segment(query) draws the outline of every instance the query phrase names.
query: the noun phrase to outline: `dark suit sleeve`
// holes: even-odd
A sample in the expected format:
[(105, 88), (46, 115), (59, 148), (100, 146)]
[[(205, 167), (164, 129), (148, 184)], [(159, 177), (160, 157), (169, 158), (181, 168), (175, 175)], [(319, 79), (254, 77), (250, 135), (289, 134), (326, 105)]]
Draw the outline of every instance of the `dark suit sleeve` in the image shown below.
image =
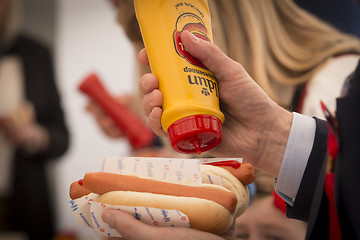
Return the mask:
[(67, 150), (69, 143), (69, 134), (65, 119), (64, 113), (61, 104), (61, 98), (56, 83), (52, 57), (48, 48), (32, 40), (22, 37), (20, 46), (19, 46), (22, 56), (25, 74), (26, 88), (26, 96), (30, 102), (34, 105), (36, 113), (36, 121), (41, 125), (46, 128), (49, 134), (50, 144), (46, 151), (41, 153), (43, 157), (34, 159), (51, 159), (61, 156)]
[(311, 207), (314, 200), (315, 194), (319, 188), (321, 188), (324, 182), (326, 161), (325, 160), (326, 153), (327, 149), (327, 140), (328, 130), (326, 126), (326, 122), (320, 119), (314, 118), (316, 121), (316, 130), (314, 142), (312, 150), (310, 154), (309, 158), (295, 201), (292, 207), (288, 206), (287, 209), (287, 217), (294, 218), (306, 221), (308, 220)]
[[(360, 223), (359, 219), (360, 211), (360, 207), (359, 203), (360, 193), (358, 189), (360, 182), (360, 177), (359, 173), (360, 167), (360, 99), (360, 60), (357, 68), (349, 79), (350, 87), (347, 95), (337, 99), (337, 108), (336, 113), (339, 129), (339, 150), (335, 166), (335, 200), (341, 227), (341, 232), (343, 239), (360, 239)], [(324, 234), (329, 233), (328, 227), (329, 215), (328, 203), (327, 198), (324, 193), (326, 158), (326, 127), (323, 122), (316, 120), (317, 126), (317, 132), (313, 150), (309, 160), (293, 207), (288, 207), (287, 216), (309, 221), (308, 230), (308, 236), (312, 239), (329, 239)], [(314, 147), (318, 145), (318, 152)]]

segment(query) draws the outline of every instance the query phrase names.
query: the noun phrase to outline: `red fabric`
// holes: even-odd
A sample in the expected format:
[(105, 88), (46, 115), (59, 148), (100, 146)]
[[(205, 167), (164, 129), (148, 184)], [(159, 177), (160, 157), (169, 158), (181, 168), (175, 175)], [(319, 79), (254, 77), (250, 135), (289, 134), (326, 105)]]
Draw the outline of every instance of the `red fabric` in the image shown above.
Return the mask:
[(342, 240), (339, 218), (337, 213), (336, 204), (334, 198), (335, 198), (334, 191), (335, 182), (334, 177), (335, 175), (334, 170), (335, 160), (336, 162), (339, 147), (338, 143), (333, 131), (332, 132), (331, 127), (329, 127), (329, 133), (327, 141), (328, 154), (330, 158), (328, 164), (332, 164), (330, 169), (328, 165), (328, 172), (326, 173), (325, 184), (325, 193), (327, 197), (329, 206), (329, 240)]
[(328, 173), (326, 174), (325, 185), (325, 192), (329, 202), (329, 239), (332, 240), (340, 240), (342, 239), (340, 225), (334, 199), (334, 173)]
[(286, 213), (286, 204), (284, 200), (274, 191), (273, 192), (274, 206), (284, 213), (285, 215)]
[[(327, 197), (329, 205), (329, 240), (342, 240), (341, 230), (340, 225), (339, 218), (337, 212), (334, 193), (335, 180), (334, 179), (334, 167), (332, 166), (330, 172), (327, 172), (325, 178), (325, 193)], [(327, 141), (328, 154), (331, 159), (331, 164), (334, 165), (337, 158), (338, 153), (339, 145), (333, 131), (329, 125), (329, 133)], [(297, 112), (301, 113), (303, 107), (303, 103), (307, 92), (305, 87), (299, 101)]]
[(330, 131), (328, 137), (327, 145), (328, 149), (328, 154), (333, 158), (331, 159), (335, 159), (337, 158), (338, 150), (338, 145), (337, 140), (335, 136), (332, 131)]

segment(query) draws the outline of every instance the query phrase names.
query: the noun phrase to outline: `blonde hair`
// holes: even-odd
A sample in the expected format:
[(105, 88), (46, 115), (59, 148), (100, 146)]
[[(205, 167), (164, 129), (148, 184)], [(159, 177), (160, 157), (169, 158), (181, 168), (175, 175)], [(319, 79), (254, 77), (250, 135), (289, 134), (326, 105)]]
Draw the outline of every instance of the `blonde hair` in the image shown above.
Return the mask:
[(273, 99), (277, 100), (271, 86), (272, 81), (282, 84), (294, 86), (309, 81), (330, 58), (340, 54), (349, 53), (360, 53), (360, 40), (354, 36), (340, 32), (299, 7), (292, 0), (209, 0), (212, 17), (214, 37), (215, 43), (230, 57), (236, 61), (240, 62), (254, 79)]

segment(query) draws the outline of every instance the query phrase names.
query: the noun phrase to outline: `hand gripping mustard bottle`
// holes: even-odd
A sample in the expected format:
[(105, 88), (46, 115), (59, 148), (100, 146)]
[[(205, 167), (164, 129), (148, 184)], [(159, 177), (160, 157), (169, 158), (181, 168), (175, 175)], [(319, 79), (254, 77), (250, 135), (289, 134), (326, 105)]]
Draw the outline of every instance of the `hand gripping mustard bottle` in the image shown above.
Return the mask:
[(222, 124), (225, 118), (219, 107), (219, 98), (218, 85), (214, 74), (207, 69), (200, 61), (190, 55), (183, 46), (180, 37), (181, 32), (187, 30), (203, 40), (212, 41), (211, 22), (208, 4), (206, 0), (134, 0), (136, 14), (140, 27), (142, 36), (147, 52), (152, 72), (159, 78), (159, 90), (163, 93), (163, 113), (161, 121), (162, 127), (167, 133), (172, 146), (175, 151), (188, 154), (205, 152), (218, 145), (222, 139)]

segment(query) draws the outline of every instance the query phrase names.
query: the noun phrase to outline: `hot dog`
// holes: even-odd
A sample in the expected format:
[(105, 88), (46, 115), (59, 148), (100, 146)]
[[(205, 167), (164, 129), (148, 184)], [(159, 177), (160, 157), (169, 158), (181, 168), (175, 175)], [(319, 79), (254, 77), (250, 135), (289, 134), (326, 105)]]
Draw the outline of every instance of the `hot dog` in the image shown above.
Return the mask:
[(241, 163), (237, 161), (231, 161), (233, 160), (229, 161), (223, 161), (219, 162), (205, 163), (206, 164), (214, 166), (218, 166), (227, 170), (233, 175), (240, 181), (241, 181), (243, 185), (247, 185), (251, 183), (255, 180), (255, 174), (253, 166), (249, 163)]
[(100, 194), (96, 201), (109, 204), (127, 206), (139, 206), (178, 210), (187, 215), (193, 228), (218, 234), (222, 234), (229, 229), (233, 222), (234, 218), (243, 213), (247, 207), (249, 200), (249, 194), (247, 189), (241, 181), (248, 182), (254, 180), (255, 176), (251, 165), (244, 164), (233, 172), (242, 172), (239, 179), (223, 168), (215, 166), (205, 165), (201, 165), (202, 178), (212, 178), (221, 177), (224, 186), (212, 184), (190, 185), (177, 184), (141, 178), (140, 177), (123, 175), (103, 172), (90, 173), (86, 173), (83, 179), (72, 184), (70, 188), (70, 197), (74, 199), (91, 192)]
[(91, 191), (90, 191), (84, 187), (83, 186), (83, 181), (81, 180), (73, 182), (70, 186), (70, 190), (69, 193), (71, 199), (77, 199), (82, 197), (91, 193)]

